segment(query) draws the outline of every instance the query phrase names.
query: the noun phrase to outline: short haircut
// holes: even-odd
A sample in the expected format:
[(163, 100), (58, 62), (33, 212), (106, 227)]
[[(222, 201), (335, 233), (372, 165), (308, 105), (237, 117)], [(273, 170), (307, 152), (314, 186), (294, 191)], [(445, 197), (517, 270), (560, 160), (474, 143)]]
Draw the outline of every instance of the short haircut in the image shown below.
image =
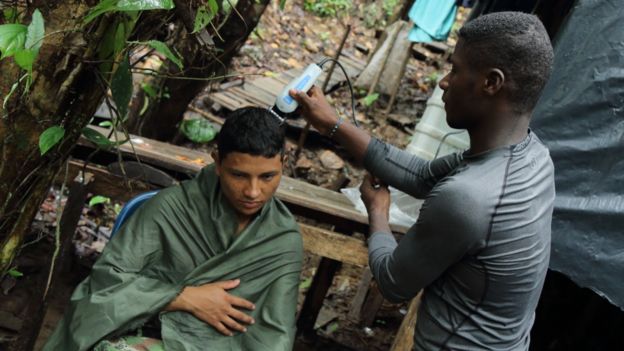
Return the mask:
[(486, 67), (501, 69), (505, 75), (506, 81), (510, 89), (510, 102), (515, 110), (519, 112), (530, 112), (534, 108), (549, 77), (552, 69), (554, 55), (552, 45), (543, 24), (536, 16), (519, 12), (499, 12), (481, 16), (465, 24), (459, 31), (459, 36), (463, 41), (468, 57), (469, 64), (482, 68)]
[(266, 157), (271, 158), (278, 154), (284, 155), (285, 131), (280, 120), (264, 108), (252, 107), (245, 107), (236, 110), (230, 113), (222, 127), (217, 139), (217, 143), (219, 158), (222, 161), (230, 152), (237, 152)]

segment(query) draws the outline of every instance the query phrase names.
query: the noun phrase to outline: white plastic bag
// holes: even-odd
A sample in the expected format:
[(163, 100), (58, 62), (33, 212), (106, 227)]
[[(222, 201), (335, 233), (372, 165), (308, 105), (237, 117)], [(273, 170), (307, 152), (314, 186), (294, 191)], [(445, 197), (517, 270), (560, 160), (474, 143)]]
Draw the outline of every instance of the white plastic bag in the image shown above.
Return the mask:
[[(389, 187), (391, 199), (391, 203), (389, 211), (390, 219), (391, 224), (409, 227), (413, 225), (416, 221), (423, 201), (412, 197), (411, 196), (392, 187)], [(344, 188), (340, 190), (353, 204), (357, 210), (366, 215), (368, 215), (364, 204), (361, 199), (361, 195), (358, 187)]]

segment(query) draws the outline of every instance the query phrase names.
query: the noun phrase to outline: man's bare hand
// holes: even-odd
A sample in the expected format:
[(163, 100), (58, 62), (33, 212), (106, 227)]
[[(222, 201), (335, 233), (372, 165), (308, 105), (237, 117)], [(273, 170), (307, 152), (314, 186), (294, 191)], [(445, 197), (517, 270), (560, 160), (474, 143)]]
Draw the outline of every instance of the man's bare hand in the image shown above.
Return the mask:
[(375, 215), (376, 217), (380, 215), (387, 221), (389, 217), (390, 195), (388, 188), (385, 184), (381, 184), (380, 181), (369, 174), (367, 174), (360, 188), (361, 197), (365, 205), (369, 215), (369, 217)]
[(226, 336), (233, 336), (233, 331), (246, 332), (246, 328), (243, 324), (252, 324), (256, 321), (251, 317), (236, 308), (243, 308), (249, 310), (255, 309), (254, 304), (246, 300), (230, 294), (226, 291), (236, 287), (240, 284), (240, 280), (235, 280), (223, 281), (206, 284), (199, 286), (188, 286), (179, 294), (177, 298), (168, 305), (165, 310), (171, 311), (178, 310), (182, 310), (190, 313), (199, 319), (207, 323)]
[(323, 134), (328, 134), (331, 129), (337, 123), (338, 117), (335, 111), (329, 104), (320, 88), (314, 86), (309, 90), (308, 94), (302, 91), (291, 90), (289, 93), (291, 97), (295, 99), (299, 104), (303, 117), (314, 126), (317, 130)]

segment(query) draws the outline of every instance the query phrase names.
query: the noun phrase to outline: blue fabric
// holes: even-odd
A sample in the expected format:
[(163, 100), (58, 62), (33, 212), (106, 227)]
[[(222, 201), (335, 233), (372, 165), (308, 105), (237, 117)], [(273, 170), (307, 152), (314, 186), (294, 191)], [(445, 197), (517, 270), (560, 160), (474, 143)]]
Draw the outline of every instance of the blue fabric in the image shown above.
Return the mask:
[(409, 32), (408, 39), (413, 42), (421, 42), (442, 41), (446, 40), (448, 36), (456, 17), (457, 7), (455, 0), (417, 0), (410, 9), (408, 16), (414, 24), (414, 28)]
[(116, 219), (113, 227), (111, 231), (111, 238), (115, 235), (127, 218), (129, 218), (143, 203), (151, 198), (158, 193), (158, 189), (150, 192), (143, 193), (133, 198), (125, 204)]

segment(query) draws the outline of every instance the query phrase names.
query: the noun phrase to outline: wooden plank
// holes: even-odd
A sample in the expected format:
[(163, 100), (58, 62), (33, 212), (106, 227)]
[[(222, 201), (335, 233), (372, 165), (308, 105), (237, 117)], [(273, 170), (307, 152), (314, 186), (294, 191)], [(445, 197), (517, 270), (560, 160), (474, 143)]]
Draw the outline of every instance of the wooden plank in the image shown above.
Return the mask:
[[(268, 91), (262, 88), (248, 82), (244, 86), (240, 88), (248, 95), (252, 96), (257, 100), (262, 101), (267, 103), (262, 106), (273, 105), (274, 102), (277, 96), (281, 91), (281, 88), (275, 91)], [(276, 86), (280, 86), (277, 83)]]
[(370, 285), (370, 287), (361, 311), (361, 317), (362, 325), (368, 327), (372, 326), (376, 316), (383, 303), (384, 299), (378, 287), (377, 282), (373, 280)]
[(391, 351), (411, 351), (413, 347), (415, 327), (417, 320), (417, 312), (421, 301), (422, 291), (420, 291), (416, 297), (410, 302), (407, 313), (402, 321), (391, 348)]
[(367, 266), (368, 262), (368, 251), (364, 241), (359, 239), (304, 224), (300, 224), (300, 228), (304, 244), (304, 248), (308, 251), (314, 254), (357, 266)]
[(273, 95), (274, 97), (278, 95), (284, 87), (287, 82), (282, 82), (276, 79), (267, 77), (250, 81), (247, 82), (247, 85), (251, 85), (259, 89), (261, 89)]
[(373, 277), (371, 271), (368, 265), (364, 270), (359, 283), (356, 294), (352, 300), (349, 312), (348, 317), (352, 322), (359, 323), (361, 319), (361, 315), (362, 307), (369, 289)]
[[(273, 77), (264, 77), (253, 80), (246, 80), (242, 86), (235, 86), (210, 95), (211, 99), (227, 109), (232, 110), (245, 106), (258, 106), (263, 107), (273, 105), (276, 97), (286, 84), (301, 74), (304, 68), (297, 68), (285, 71)], [(341, 56), (340, 62), (344, 67), (350, 80), (360, 73), (364, 68), (364, 63), (352, 57), (346, 56)], [(345, 77), (341, 70), (333, 74), (330, 82), (330, 86), (334, 86), (344, 81)], [(325, 72), (319, 77), (319, 81), (324, 81), (326, 74)]]
[(248, 102), (254, 106), (265, 107), (269, 106), (274, 104), (275, 98), (249, 85), (245, 85), (241, 87), (235, 87), (228, 90), (231, 94), (234, 94)]
[(314, 327), (315, 323), (323, 304), (327, 292), (333, 281), (334, 274), (341, 268), (341, 262), (330, 259), (323, 257), (313, 278), (310, 289), (306, 295), (298, 316), (296, 325), (297, 327), (297, 334), (303, 336), (304, 340), (312, 340), (316, 337)]
[[(331, 231), (322, 229), (305, 224), (300, 223), (300, 228), (305, 250), (316, 255), (359, 266), (366, 266), (368, 262), (368, 252), (364, 241)], [(137, 179), (133, 180), (134, 188), (130, 189), (124, 186), (123, 178), (108, 172), (105, 168), (92, 165), (86, 167), (86, 172), (91, 174), (93, 181), (89, 184), (91, 192), (117, 200), (126, 201), (135, 196), (143, 192), (158, 188), (143, 182)], [(83, 169), (83, 164), (74, 160), (70, 160), (69, 179), (74, 179), (78, 172)], [(58, 177), (56, 182), (64, 181)]]
[[(106, 168), (92, 164), (87, 166), (85, 171), (93, 175), (94, 179), (90, 187), (90, 191), (95, 194), (102, 195), (115, 199), (126, 201), (139, 194), (157, 188), (154, 186), (136, 179), (129, 179), (129, 183), (123, 180), (124, 178), (110, 173)], [(68, 182), (72, 181), (83, 169), (83, 161), (69, 160)], [(64, 172), (60, 172), (55, 181), (56, 184), (61, 184), (64, 180)]]
[[(367, 215), (360, 213), (343, 194), (335, 192), (298, 180), (284, 176), (277, 191), (276, 196), (282, 201), (355, 222), (367, 225), (368, 221)], [(212, 157), (206, 153), (141, 137), (130, 135), (131, 143), (126, 143), (120, 146), (119, 150), (126, 156), (137, 157), (142, 161), (173, 171), (194, 175), (207, 165), (213, 162)], [(396, 232), (405, 233), (408, 227), (391, 224), (391, 229)], [(109, 131), (101, 127), (89, 126), (107, 136)], [(92, 145), (87, 140), (80, 138), (79, 145)]]

